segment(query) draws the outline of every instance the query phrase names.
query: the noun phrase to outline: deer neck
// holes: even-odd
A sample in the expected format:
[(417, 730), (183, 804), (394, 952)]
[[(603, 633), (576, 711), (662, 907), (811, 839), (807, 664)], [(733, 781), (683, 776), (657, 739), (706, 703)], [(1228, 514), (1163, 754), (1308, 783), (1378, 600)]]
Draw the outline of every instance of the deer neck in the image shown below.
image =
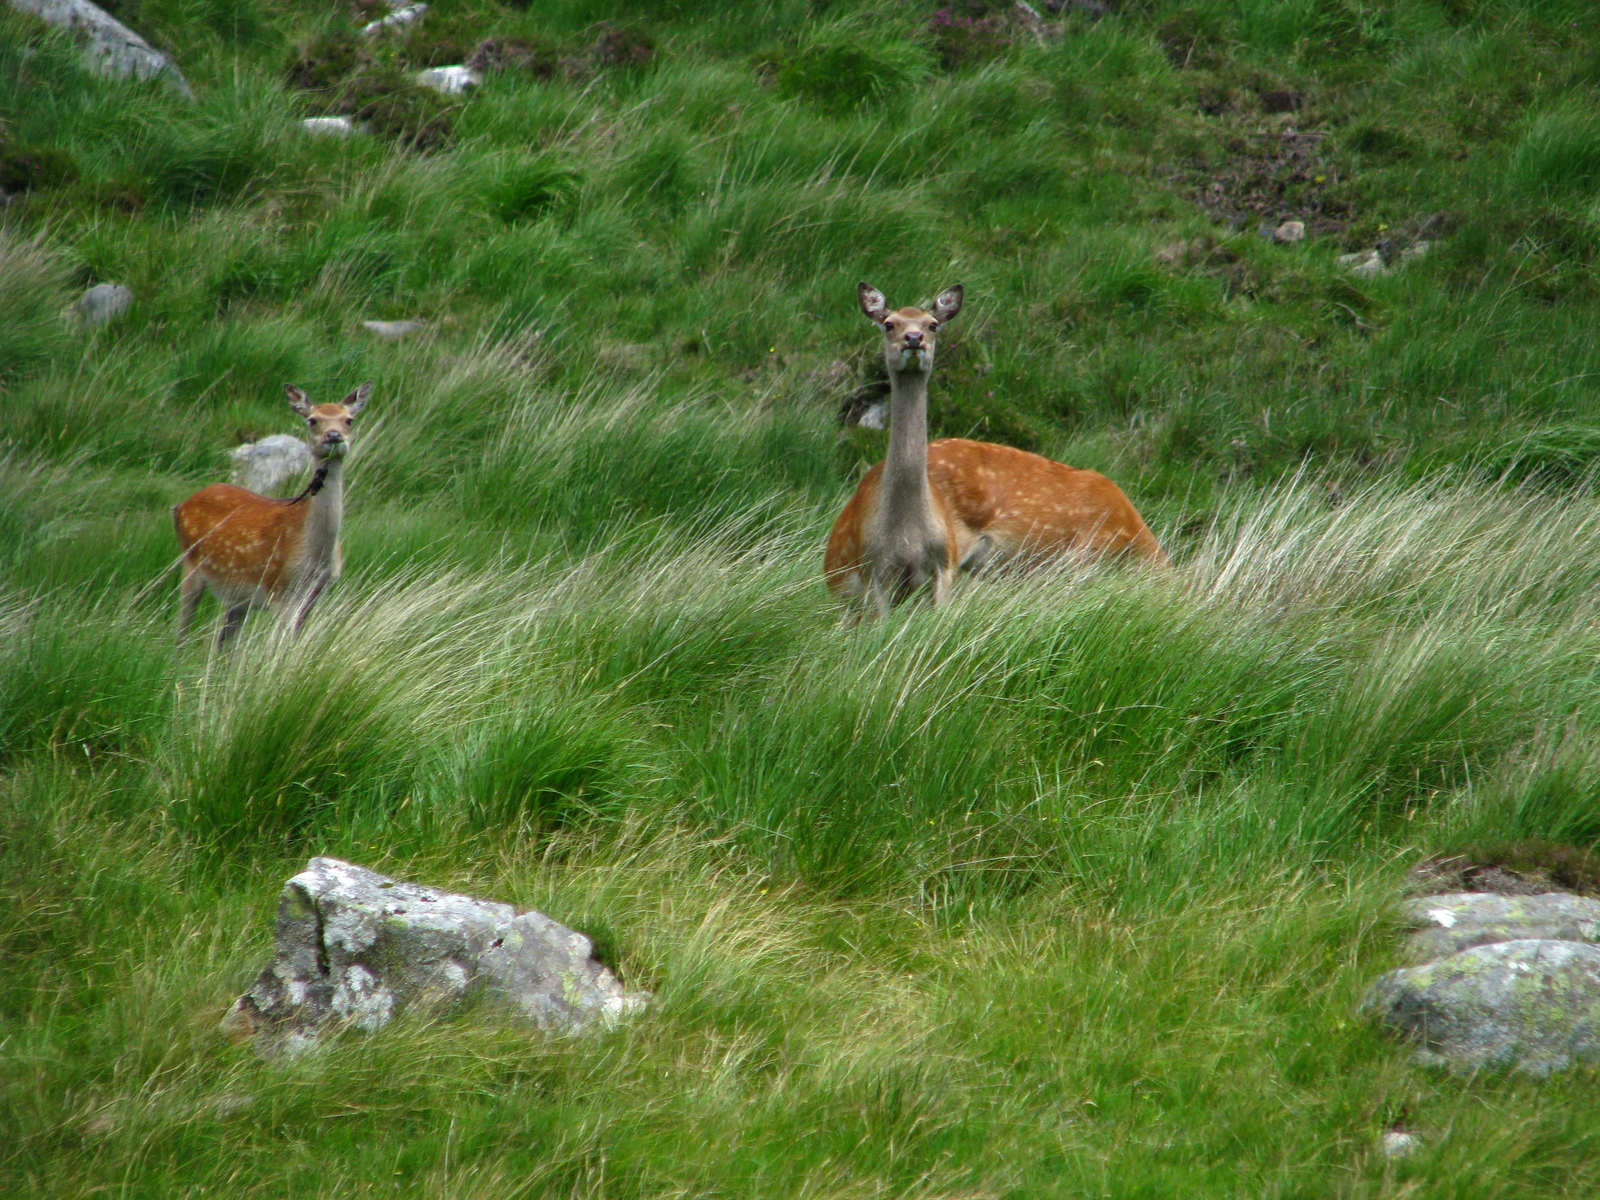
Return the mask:
[(307, 558), (318, 565), (325, 565), (334, 559), (342, 522), (343, 508), (343, 458), (329, 458), (320, 462), (307, 496), (308, 510), (304, 527), (304, 545)]
[(929, 374), (925, 371), (891, 372), (890, 431), (882, 483), (882, 517), (884, 527), (890, 530), (932, 525), (933, 504), (927, 468), (927, 403)]

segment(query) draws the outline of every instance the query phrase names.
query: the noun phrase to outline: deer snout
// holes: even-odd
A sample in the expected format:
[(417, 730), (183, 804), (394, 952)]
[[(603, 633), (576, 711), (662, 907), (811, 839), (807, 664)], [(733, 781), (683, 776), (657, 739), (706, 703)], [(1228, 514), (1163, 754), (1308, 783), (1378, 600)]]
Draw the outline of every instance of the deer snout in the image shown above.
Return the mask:
[(339, 444), (344, 442), (345, 438), (343, 433), (336, 429), (328, 431), (324, 436), (324, 441), (328, 444)]
[(920, 332), (916, 331), (909, 331), (904, 336), (904, 341), (907, 348), (916, 349), (921, 347), (924, 335)]

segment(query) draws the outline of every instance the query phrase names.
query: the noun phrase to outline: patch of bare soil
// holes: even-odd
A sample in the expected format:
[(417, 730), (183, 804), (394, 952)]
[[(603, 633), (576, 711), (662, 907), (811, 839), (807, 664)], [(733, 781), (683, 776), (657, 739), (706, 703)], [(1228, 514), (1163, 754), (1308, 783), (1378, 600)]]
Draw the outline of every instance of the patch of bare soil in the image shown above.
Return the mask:
[(1325, 132), (1302, 132), (1292, 127), (1233, 134), (1223, 144), (1219, 162), (1195, 158), (1185, 162), (1172, 179), (1182, 193), (1218, 221), (1239, 229), (1258, 222), (1278, 224), (1291, 218), (1305, 222), (1307, 237), (1343, 233), (1352, 217), (1348, 204), (1334, 193), (1341, 176), (1324, 151)]
[(1468, 848), (1458, 853), (1429, 855), (1408, 871), (1408, 887), (1417, 893), (1484, 892), (1508, 895), (1537, 895), (1558, 891), (1600, 896), (1600, 855), (1568, 845), (1531, 840), (1511, 843)]

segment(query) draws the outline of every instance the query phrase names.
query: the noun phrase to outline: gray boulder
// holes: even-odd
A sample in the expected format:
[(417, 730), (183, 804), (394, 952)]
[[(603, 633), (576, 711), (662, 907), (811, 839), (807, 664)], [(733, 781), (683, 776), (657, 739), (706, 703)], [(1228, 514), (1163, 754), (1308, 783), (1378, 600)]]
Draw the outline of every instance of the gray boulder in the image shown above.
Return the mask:
[(173, 63), (163, 54), (153, 48), (136, 33), (88, 0), (10, 0), (12, 7), (35, 16), (49, 24), (78, 31), (86, 37), (88, 55), (95, 70), (102, 75), (134, 78), (142, 80), (160, 77), (187, 99), (195, 99), (192, 89)]
[(1419, 929), (1407, 938), (1406, 953), (1412, 963), (1430, 962), (1478, 945), (1529, 939), (1600, 943), (1600, 900), (1557, 891), (1540, 895), (1509, 895), (1464, 892), (1428, 896), (1406, 902), (1401, 913)]
[(275, 434), (237, 447), (229, 453), (233, 461), (232, 483), (263, 495), (270, 495), (294, 481), (313, 467), (311, 451), (302, 439), (288, 434)]
[(1472, 947), (1435, 963), (1387, 972), (1372, 986), (1362, 1004), (1363, 1010), (1389, 1029), (1408, 1035), (1421, 1043), (1414, 1060), (1423, 1065), (1465, 1070), (1508, 1066), (1533, 1075), (1545, 1075), (1578, 1064), (1600, 1064), (1600, 947), (1564, 940), (1521, 939)]
[(71, 306), (70, 313), (87, 325), (97, 325), (105, 323), (126, 312), (131, 306), (135, 298), (132, 289), (123, 284), (101, 283), (91, 287)]
[(647, 994), (626, 992), (612, 973), (595, 958), (588, 938), (533, 911), (519, 915), (512, 906), (398, 881), (345, 861), (318, 857), (285, 884), (277, 909), (275, 958), (225, 1016), (222, 1027), (233, 1037), (256, 1037), (256, 1051), (265, 1057), (298, 1053), (315, 1046), (326, 1031), (352, 1026), (371, 1032), (410, 1010), (436, 1011), (469, 997), (482, 997), (549, 1031), (570, 1033), (613, 1022), (647, 1004)]

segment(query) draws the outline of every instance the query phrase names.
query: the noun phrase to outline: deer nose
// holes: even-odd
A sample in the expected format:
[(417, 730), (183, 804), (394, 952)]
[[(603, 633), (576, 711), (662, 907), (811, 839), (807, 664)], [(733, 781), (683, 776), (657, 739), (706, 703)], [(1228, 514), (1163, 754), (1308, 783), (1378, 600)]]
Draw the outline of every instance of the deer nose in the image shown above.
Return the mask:
[(345, 440), (342, 432), (335, 429), (327, 432), (324, 440), (329, 443), (341, 443)]
[(923, 333), (913, 331), (906, 334), (904, 339), (908, 348), (920, 348), (923, 338)]

